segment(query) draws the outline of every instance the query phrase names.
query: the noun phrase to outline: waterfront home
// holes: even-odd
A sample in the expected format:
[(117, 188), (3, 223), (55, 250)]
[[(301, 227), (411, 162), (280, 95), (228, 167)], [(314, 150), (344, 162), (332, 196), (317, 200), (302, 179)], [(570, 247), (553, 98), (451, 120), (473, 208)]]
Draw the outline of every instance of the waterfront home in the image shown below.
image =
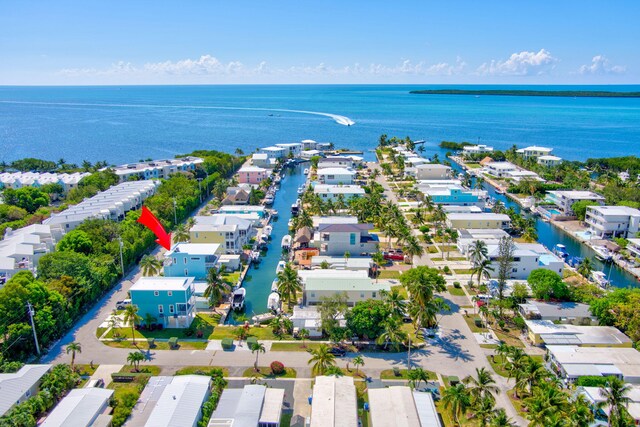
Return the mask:
[(346, 270), (329, 270), (317, 269), (315, 270), (303, 270), (299, 271), (299, 275), (303, 282), (303, 298), (304, 304), (311, 305), (316, 305), (321, 303), (323, 298), (333, 296), (336, 294), (345, 294), (347, 305), (352, 306), (361, 301), (365, 301), (369, 299), (374, 299), (378, 300), (382, 299), (381, 290), (390, 291), (391, 287), (389, 283), (377, 282), (370, 278), (367, 271), (358, 270), (354, 271)]
[(498, 245), (501, 239), (510, 235), (502, 229), (458, 229), (458, 238), (456, 243), (459, 251), (464, 255), (468, 253), (469, 248), (474, 245), (476, 241), (483, 241), (487, 245)]
[[(322, 336), (322, 325), (321, 314), (318, 310), (318, 306), (303, 306), (297, 305), (293, 307), (293, 313), (289, 319), (292, 321), (294, 334), (298, 332), (302, 329), (309, 331), (309, 336), (313, 338), (318, 338)], [(346, 327), (346, 322), (343, 315), (339, 315), (337, 320), (340, 327)]]
[(254, 234), (253, 223), (249, 220), (244, 219), (234, 215), (217, 214), (210, 216), (195, 216), (195, 225), (189, 230), (190, 234), (190, 241), (193, 243), (213, 243), (221, 245), (221, 252), (228, 254), (237, 254), (242, 252), (244, 246)]
[(218, 253), (221, 249), (221, 244), (201, 243), (179, 243), (173, 246), (171, 250), (165, 253), (164, 258), (164, 275), (167, 277), (187, 277), (192, 276), (197, 280), (202, 280), (206, 279), (209, 269), (214, 268), (218, 268), (217, 264), (219, 255)]
[(131, 181), (129, 180), (167, 179), (173, 174), (181, 172), (192, 172), (205, 161), (201, 158), (188, 156), (177, 159), (162, 159), (122, 165), (114, 167), (108, 167), (100, 170), (111, 169), (118, 177), (120, 182)]
[(359, 427), (357, 399), (356, 390), (353, 377), (345, 376), (316, 376), (311, 399), (311, 418), (310, 427)]
[(560, 165), (562, 162), (562, 158), (556, 156), (550, 155), (542, 155), (537, 158), (537, 164), (549, 167), (554, 167)]
[(571, 323), (585, 325), (597, 324), (598, 318), (591, 313), (590, 306), (586, 304), (573, 302), (551, 302), (529, 299), (524, 303), (520, 304), (518, 309), (523, 318), (527, 319), (548, 320), (557, 323)]
[(186, 328), (190, 326), (196, 314), (195, 306), (194, 277), (140, 277), (133, 285), (129, 291), (133, 305), (138, 306), (138, 314), (144, 319), (148, 314), (156, 318), (157, 323), (161, 324), (166, 328)]
[(114, 390), (97, 387), (89, 387), (87, 388), (73, 389), (60, 401), (39, 426), (42, 427), (80, 427), (107, 426), (111, 425), (111, 411), (109, 404), (114, 392)]
[[(557, 272), (561, 277), (564, 269), (564, 261), (546, 249), (543, 245), (534, 243), (523, 243), (515, 242), (514, 247), (512, 263), (508, 278), (522, 280), (526, 280), (534, 269), (544, 269)], [(497, 278), (499, 271), (498, 265), (499, 249), (499, 244), (487, 245), (489, 259), (491, 260), (493, 271), (489, 271), (491, 278)]]
[(314, 157), (321, 157), (324, 155), (321, 151), (313, 149), (314, 150), (303, 150), (300, 154), (300, 158), (304, 160), (309, 160)]
[(225, 205), (247, 205), (250, 197), (251, 189), (247, 189), (240, 187), (228, 187), (226, 191), (226, 195), (220, 204)]
[(625, 206), (587, 206), (585, 221), (593, 235), (599, 238), (606, 238), (635, 236), (640, 230), (640, 210)]
[(480, 144), (476, 145), (470, 145), (464, 146), (462, 150), (464, 156), (465, 155), (470, 155), (486, 153), (490, 153), (494, 151), (494, 149), (492, 146), (488, 146), (483, 144)]
[(486, 192), (482, 190), (470, 190), (459, 187), (433, 187), (417, 186), (418, 190), (422, 192), (426, 196), (430, 197), (433, 203), (442, 205), (475, 206), (483, 210), (485, 204)]
[(223, 390), (215, 410), (209, 419), (208, 427), (230, 427), (234, 426), (243, 427), (279, 427), (283, 409), (285, 393), (285, 388), (266, 387), (265, 385), (249, 384), (241, 388), (227, 388)]
[(575, 215), (572, 209), (573, 204), (578, 201), (590, 201), (596, 204), (604, 205), (605, 198), (591, 191), (566, 191), (557, 190), (553, 191), (547, 191), (547, 201), (555, 205), (562, 214), (569, 216)]
[(267, 169), (255, 166), (245, 166), (237, 171), (238, 179), (238, 183), (245, 183), (255, 185), (259, 184), (270, 176), (271, 172)]
[(326, 201), (330, 200), (334, 202), (341, 197), (345, 201), (349, 201), (349, 199), (360, 197), (365, 195), (365, 191), (360, 185), (334, 185), (318, 184), (313, 187), (314, 193), (319, 196), (321, 200)]
[(132, 415), (127, 421), (127, 425), (133, 427), (171, 427), (175, 426), (196, 427), (202, 416), (202, 405), (209, 399), (211, 386), (211, 377), (203, 375), (179, 375), (177, 376), (152, 376), (145, 387), (132, 411)]
[(476, 206), (470, 206), (448, 205), (442, 205), (442, 210), (446, 213), (444, 214), (453, 213), (478, 214), (483, 212), (483, 210)]
[[(577, 386), (576, 393), (584, 397), (595, 415), (595, 419), (594, 426), (608, 426), (610, 408), (607, 402), (607, 397), (603, 394), (603, 390), (599, 387)], [(640, 425), (640, 387), (628, 384), (630, 388), (624, 397), (629, 400), (624, 404), (627, 413), (633, 420), (633, 425)]]
[(294, 249), (304, 248), (308, 248), (310, 243), (313, 239), (313, 230), (309, 227), (304, 226), (298, 229), (295, 234), (293, 240), (294, 246), (293, 244)]
[(613, 376), (630, 383), (636, 384), (640, 383), (640, 352), (633, 348), (609, 347), (584, 347), (573, 345), (546, 345), (550, 364), (560, 377), (570, 382), (584, 376)]
[(255, 167), (265, 168), (266, 169), (274, 169), (277, 163), (276, 158), (270, 157), (268, 153), (253, 153), (251, 163)]
[(632, 256), (635, 256), (636, 258), (640, 258), (640, 238), (631, 238), (627, 239), (628, 244), (626, 248)]
[(222, 206), (217, 210), (217, 214), (231, 215), (254, 214), (261, 218), (265, 218), (266, 214), (266, 208), (261, 205), (247, 205), (237, 206)]
[(7, 188), (18, 189), (24, 187), (33, 187), (38, 188), (48, 184), (57, 184), (61, 185), (64, 193), (66, 194), (71, 190), (77, 187), (80, 181), (85, 177), (91, 175), (90, 173), (81, 173), (77, 172), (72, 174), (60, 173), (62, 174), (45, 172), (46, 173), (30, 172), (6, 172), (0, 174), (0, 189)]
[(368, 395), (370, 408), (369, 419), (371, 427), (419, 427), (423, 426), (436, 427), (443, 427), (433, 399), (433, 395), (429, 392), (422, 392), (415, 390), (407, 386), (389, 386), (391, 387), (373, 388), (368, 388)]
[(415, 167), (405, 168), (405, 175), (414, 177), (417, 180), (431, 180), (446, 179), (451, 176), (451, 168), (448, 166), (436, 163), (417, 164)]
[(306, 139), (301, 141), (302, 146), (302, 150), (319, 150), (317, 146), (317, 142), (314, 140), (308, 139)]
[(51, 370), (52, 365), (48, 364), (29, 364), (22, 366), (16, 373), (0, 373), (0, 416), (5, 415), (10, 409), (37, 394), (39, 386), (43, 376)]
[(525, 159), (534, 158), (538, 158), (541, 156), (549, 155), (553, 150), (552, 148), (543, 147), (539, 146), (531, 146), (516, 150), (517, 153), (521, 155)]
[(348, 252), (355, 257), (363, 253), (368, 254), (377, 252), (379, 242), (378, 235), (368, 233), (373, 228), (373, 224), (326, 224), (320, 225), (314, 235), (313, 246), (319, 248), (321, 255), (343, 255)]
[(290, 158), (299, 158), (302, 151), (302, 143), (279, 143), (274, 146), (285, 149), (285, 157)]
[(506, 230), (511, 228), (511, 220), (509, 216), (505, 214), (499, 214), (487, 212), (481, 213), (448, 213), (447, 216), (446, 223), (448, 228), (461, 229), (499, 229)]
[(430, 163), (429, 160), (422, 157), (416, 156), (410, 156), (405, 159), (405, 165), (407, 165), (410, 167), (415, 167), (419, 165), (426, 164)]
[(333, 224), (358, 224), (358, 218), (355, 216), (313, 216), (312, 221), (314, 230), (317, 230), (320, 226), (324, 225)]
[(336, 168), (354, 168), (355, 164), (353, 160), (349, 157), (345, 156), (328, 156), (325, 158), (323, 158), (318, 161), (317, 169)]
[(311, 268), (313, 269), (322, 268), (323, 265), (328, 265), (329, 269), (336, 270), (366, 271), (370, 277), (375, 269), (375, 264), (370, 257), (350, 257), (346, 258), (343, 256), (324, 256), (318, 255), (311, 258)]
[(502, 178), (508, 177), (508, 173), (516, 171), (520, 169), (515, 165), (507, 161), (492, 161), (486, 163), (483, 168), (483, 171), (488, 174), (495, 177)]
[(545, 182), (545, 180), (540, 177), (537, 173), (531, 171), (519, 169), (518, 170), (506, 172), (502, 177), (510, 179), (515, 182), (519, 182), (523, 180), (532, 180), (540, 182)]
[(53, 234), (58, 239), (64, 234), (74, 229), (87, 219), (97, 218), (118, 221), (122, 220), (128, 211), (141, 208), (143, 201), (154, 194), (160, 185), (160, 181), (151, 180), (147, 181), (130, 181), (121, 183), (95, 195), (57, 214), (53, 214), (42, 223), (50, 226)]
[(261, 153), (265, 153), (271, 159), (285, 159), (287, 155), (288, 151), (288, 149), (282, 147), (274, 146), (270, 146), (268, 147), (260, 148), (259, 151)]
[(354, 170), (347, 168), (342, 168), (331, 167), (317, 170), (317, 175), (319, 180), (321, 184), (338, 185), (352, 185), (356, 174)]
[(632, 347), (632, 340), (616, 328), (611, 326), (598, 326), (566, 324), (557, 324), (550, 320), (545, 320), (525, 319), (526, 330), (529, 341), (534, 345), (571, 345), (582, 346), (613, 347)]

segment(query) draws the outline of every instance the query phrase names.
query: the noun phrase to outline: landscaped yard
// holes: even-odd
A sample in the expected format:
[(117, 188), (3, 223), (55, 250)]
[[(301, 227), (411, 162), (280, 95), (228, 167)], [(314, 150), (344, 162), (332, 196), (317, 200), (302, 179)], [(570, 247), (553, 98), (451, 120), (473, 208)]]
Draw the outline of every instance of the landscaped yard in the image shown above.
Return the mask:
[(471, 274), (473, 273), (473, 269), (465, 269), (455, 268), (454, 266), (453, 270), (454, 270), (456, 274)]
[(124, 365), (119, 372), (124, 373), (136, 373), (141, 375), (156, 376), (160, 375), (161, 369), (159, 366), (151, 365), (147, 365), (142, 362), (138, 368), (140, 372), (132, 372), (133, 368), (131, 365)]
[(494, 331), (499, 339), (507, 344), (511, 346), (518, 347), (522, 348), (524, 345), (520, 338), (514, 334), (510, 331), (503, 331), (498, 328), (494, 328)]
[(253, 367), (246, 369), (243, 374), (243, 377), (252, 377), (256, 375), (262, 378), (270, 379), (277, 378), (296, 378), (297, 372), (292, 368), (285, 368), (285, 372), (280, 375), (273, 375), (270, 366), (258, 366), (259, 372), (255, 372)]
[(408, 295), (407, 291), (405, 287), (401, 285), (395, 285), (397, 286), (392, 286), (391, 290), (397, 290), (403, 299), (408, 299)]
[(470, 315), (467, 317), (468, 316), (463, 316), (464, 319), (467, 324), (473, 333), (483, 333), (488, 332), (488, 328), (480, 327), (476, 326), (474, 318), (475, 319), (479, 317)]
[(381, 279), (399, 279), (401, 272), (396, 270), (381, 270), (380, 269), (378, 278)]
[(213, 369), (218, 369), (222, 370), (223, 376), (228, 377), (229, 375), (228, 368), (224, 367), (208, 366), (186, 366), (176, 371), (175, 375), (209, 375)]
[[(212, 334), (217, 323), (210, 315), (199, 313), (192, 323), (190, 328), (165, 328), (161, 330), (152, 330), (141, 329), (135, 330), (135, 337), (143, 339), (149, 338), (164, 339), (168, 339), (172, 337), (176, 337), (180, 339), (195, 339), (198, 330), (202, 331), (203, 339)], [(104, 338), (115, 338), (117, 334), (121, 338), (132, 338), (132, 332), (131, 327), (126, 326), (110, 330)], [(100, 327), (97, 332), (97, 337), (100, 332)]]
[[(105, 345), (116, 348), (141, 349), (149, 349), (148, 342), (144, 339), (136, 340), (135, 346), (132, 341), (125, 340), (121, 341), (100, 341)], [(202, 341), (178, 341), (179, 349), (184, 350), (203, 350), (207, 347), (208, 341), (204, 340)], [(156, 341), (154, 346), (151, 348), (154, 350), (169, 350), (171, 349), (167, 341)]]
[(302, 342), (276, 342), (272, 343), (271, 347), (271, 351), (306, 351), (310, 349), (315, 349), (319, 347), (322, 343), (311, 342), (307, 340), (304, 344), (304, 347)]
[[(258, 326), (251, 326), (248, 332), (248, 336), (257, 338), (259, 340), (276, 340), (283, 339), (290, 340), (294, 338), (290, 335), (286, 335), (278, 336), (274, 335), (272, 329), (266, 326), (262, 327)], [(212, 333), (209, 335), (209, 339), (214, 340), (214, 339), (235, 338), (234, 332), (239, 326), (227, 326), (219, 325), (214, 328)]]
[(465, 163), (465, 165), (471, 169), (476, 169), (483, 168), (481, 167), (483, 166), (478, 163)]
[[(401, 375), (396, 376), (392, 369), (391, 369), (381, 371), (380, 379), (388, 379), (392, 380), (399, 379), (409, 380), (408, 373), (408, 369), (399, 369), (399, 374)], [(427, 372), (429, 380), (436, 380), (437, 376), (435, 372), (424, 370)]]
[(451, 295), (458, 296), (464, 296), (466, 295), (463, 289), (454, 287), (455, 286), (449, 286), (448, 285), (447, 290)]

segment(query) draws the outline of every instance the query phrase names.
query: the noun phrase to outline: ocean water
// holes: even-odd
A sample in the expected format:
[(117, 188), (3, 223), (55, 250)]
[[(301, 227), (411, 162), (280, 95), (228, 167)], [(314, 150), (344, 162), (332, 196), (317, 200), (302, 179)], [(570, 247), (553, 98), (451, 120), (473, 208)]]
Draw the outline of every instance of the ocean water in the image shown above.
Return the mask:
[[(410, 95), (409, 90), (444, 87), (431, 85), (325, 85), (244, 86), (134, 86), (112, 87), (0, 87), (0, 162), (26, 157), (35, 157), (73, 162), (105, 160), (112, 164), (126, 163), (146, 158), (162, 158), (199, 149), (234, 151), (237, 147), (249, 152), (265, 145), (309, 139), (334, 142), (338, 147), (348, 147), (368, 152), (374, 148), (381, 133), (427, 140), (425, 155), (438, 151), (437, 144), (443, 140), (482, 142), (503, 150), (514, 144), (552, 146), (555, 154), (567, 159), (582, 160), (586, 158), (640, 154), (640, 99), (424, 95)], [(575, 87), (555, 86), (548, 89), (593, 89), (639, 91), (640, 86)], [(467, 88), (493, 88), (498, 86), (463, 86)], [(527, 86), (500, 87), (526, 90)]]

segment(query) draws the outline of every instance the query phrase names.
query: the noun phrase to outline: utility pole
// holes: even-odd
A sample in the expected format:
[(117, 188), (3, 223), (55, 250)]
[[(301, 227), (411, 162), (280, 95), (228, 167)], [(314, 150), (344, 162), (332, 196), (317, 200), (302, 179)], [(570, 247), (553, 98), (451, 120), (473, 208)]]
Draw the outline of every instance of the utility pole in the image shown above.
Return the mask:
[(411, 349), (411, 337), (410, 334), (408, 338), (409, 340), (408, 345), (407, 366), (409, 372), (411, 369), (410, 355)]
[(199, 189), (199, 195), (200, 203), (202, 203), (202, 188), (201, 186), (202, 178), (198, 178), (197, 181), (198, 181)]
[(177, 203), (175, 198), (173, 198), (174, 216), (174, 225), (177, 225)]
[(124, 272), (123, 253), (123, 241), (121, 237), (118, 237), (120, 253), (120, 263), (122, 275), (124, 278)]
[(39, 356), (41, 354), (36, 331), (35, 326), (33, 315), (34, 315), (34, 310), (30, 302), (27, 302), (27, 306), (29, 317), (30, 315), (30, 320), (33, 332), (35, 345), (36, 346), (36, 350)]

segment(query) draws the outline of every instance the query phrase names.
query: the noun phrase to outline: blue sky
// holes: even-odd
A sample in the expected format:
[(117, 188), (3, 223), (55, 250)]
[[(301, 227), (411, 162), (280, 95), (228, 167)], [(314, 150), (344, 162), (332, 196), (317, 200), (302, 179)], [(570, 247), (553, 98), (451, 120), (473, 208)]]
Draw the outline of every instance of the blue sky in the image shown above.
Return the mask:
[(640, 2), (635, 0), (610, 2), (590, 0), (484, 1), (293, 1), (289, 0), (177, 1), (27, 1), (0, 0), (0, 84), (157, 84), (248, 83), (375, 83), (640, 84)]

